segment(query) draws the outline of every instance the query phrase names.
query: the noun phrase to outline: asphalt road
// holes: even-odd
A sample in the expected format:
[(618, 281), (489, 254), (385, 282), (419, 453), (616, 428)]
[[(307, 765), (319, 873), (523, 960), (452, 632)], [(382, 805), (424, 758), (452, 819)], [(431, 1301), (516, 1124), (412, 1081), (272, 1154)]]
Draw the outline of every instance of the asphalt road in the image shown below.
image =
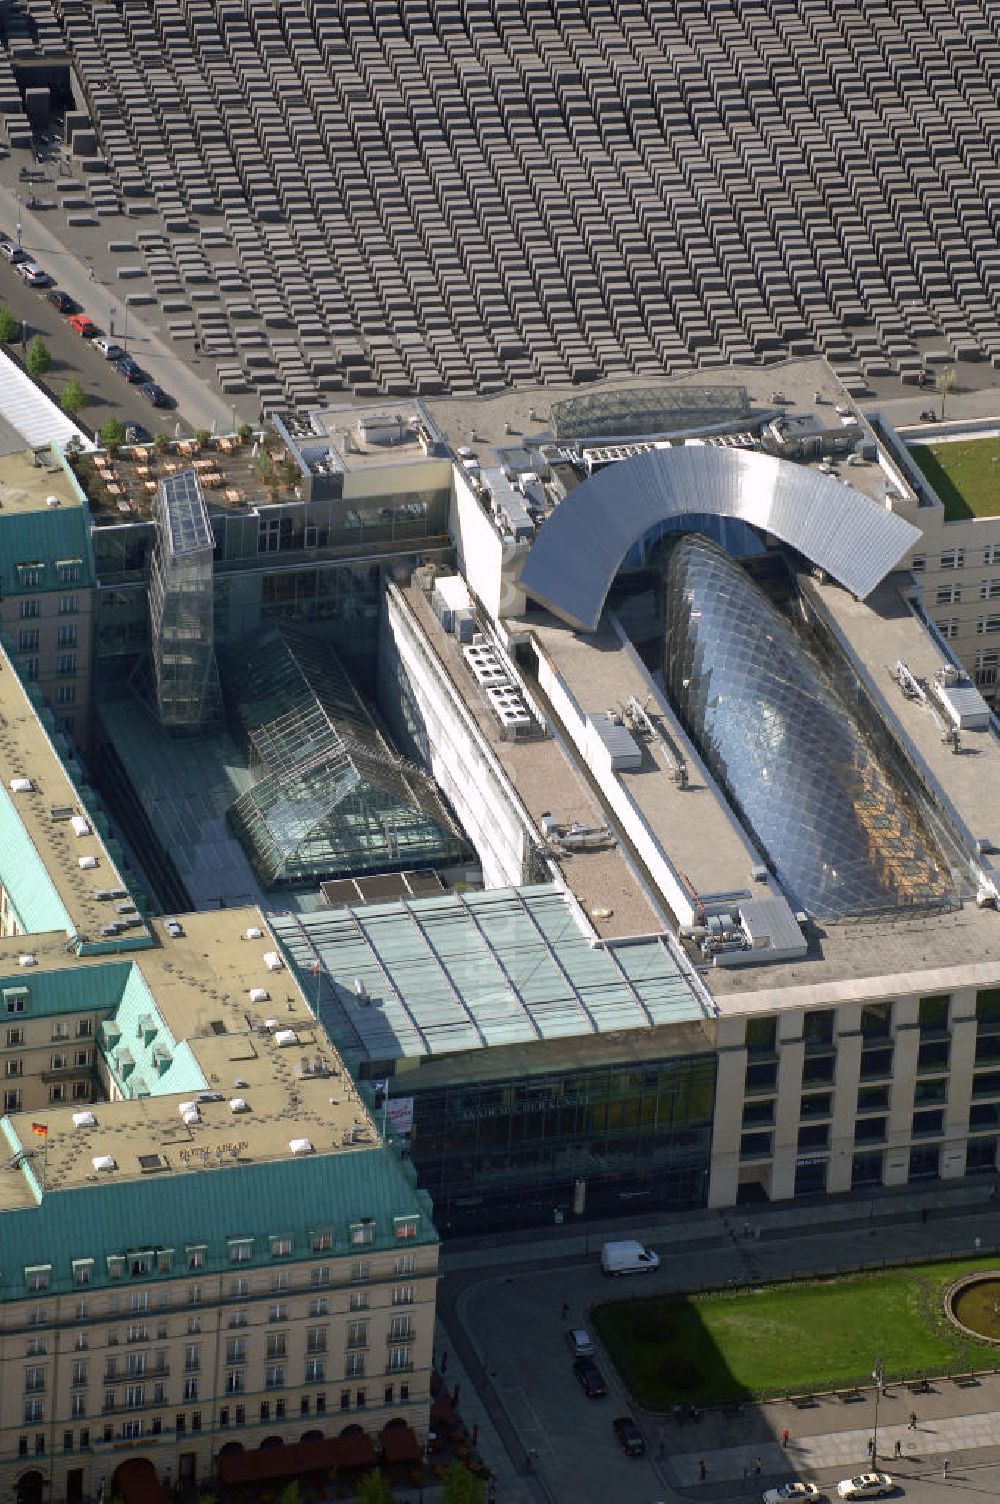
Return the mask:
[[(190, 432), (190, 426), (179, 412), (169, 409), (155, 409), (136, 388), (130, 386), (116, 368), (69, 326), (67, 319), (47, 300), (46, 291), (29, 287), (6, 258), (0, 257), (0, 301), (26, 328), (26, 344), (40, 333), (53, 357), (54, 365), (43, 381), (57, 402), (69, 380), (76, 376), (90, 400), (81, 416), (89, 428), (98, 429), (112, 416), (127, 424), (140, 424), (151, 433), (162, 430), (172, 435), (178, 420), (184, 432)], [(39, 253), (39, 262), (58, 282), (58, 269), (51, 265), (52, 258)], [(143, 365), (141, 341), (129, 340), (129, 352)], [(15, 344), (15, 350), (23, 356), (23, 347)], [(31, 250), (26, 236), (22, 242)], [(105, 323), (102, 332), (110, 333)]]

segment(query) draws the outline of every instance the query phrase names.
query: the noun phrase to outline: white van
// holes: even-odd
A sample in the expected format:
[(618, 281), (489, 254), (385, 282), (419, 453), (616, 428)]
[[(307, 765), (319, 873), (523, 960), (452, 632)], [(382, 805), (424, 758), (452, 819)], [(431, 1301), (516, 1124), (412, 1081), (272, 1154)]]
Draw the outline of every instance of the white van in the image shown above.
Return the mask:
[(655, 1271), (659, 1266), (659, 1257), (655, 1252), (636, 1240), (607, 1241), (602, 1248), (601, 1263), (603, 1274), (615, 1276), (634, 1273)]

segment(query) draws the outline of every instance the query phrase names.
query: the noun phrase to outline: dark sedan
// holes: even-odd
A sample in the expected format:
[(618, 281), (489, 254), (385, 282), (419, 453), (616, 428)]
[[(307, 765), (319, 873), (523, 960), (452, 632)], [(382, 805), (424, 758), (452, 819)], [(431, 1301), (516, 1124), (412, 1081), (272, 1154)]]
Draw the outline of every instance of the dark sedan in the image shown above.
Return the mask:
[(147, 399), (154, 407), (163, 408), (171, 405), (171, 400), (166, 392), (155, 382), (145, 382), (138, 388)]
[(573, 1370), (580, 1384), (588, 1398), (598, 1398), (607, 1396), (607, 1386), (596, 1364), (591, 1359), (581, 1358), (574, 1361)]
[(645, 1445), (643, 1437), (635, 1421), (629, 1416), (618, 1416), (612, 1423), (614, 1433), (623, 1451), (629, 1456), (642, 1456), (645, 1452)]
[(117, 360), (116, 367), (129, 383), (147, 383), (149, 378), (143, 369), (132, 357), (125, 354)]
[(46, 295), (48, 299), (57, 309), (61, 313), (66, 315), (75, 313), (77, 309), (77, 304), (66, 292), (59, 288), (51, 288)]

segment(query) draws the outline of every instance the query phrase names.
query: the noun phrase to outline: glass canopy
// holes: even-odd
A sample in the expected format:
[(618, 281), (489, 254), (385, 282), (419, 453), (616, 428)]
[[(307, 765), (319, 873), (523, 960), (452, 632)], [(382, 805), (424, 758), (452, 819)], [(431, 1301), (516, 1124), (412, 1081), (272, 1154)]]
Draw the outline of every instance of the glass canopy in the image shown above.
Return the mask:
[(666, 568), (665, 681), (675, 706), (708, 765), (767, 854), (778, 877), (793, 902), (820, 918), (831, 920), (867, 911), (949, 902), (955, 897), (951, 880), (910, 802), (891, 784), (860, 727), (806, 643), (737, 563), (704, 537), (687, 535), (671, 549)]

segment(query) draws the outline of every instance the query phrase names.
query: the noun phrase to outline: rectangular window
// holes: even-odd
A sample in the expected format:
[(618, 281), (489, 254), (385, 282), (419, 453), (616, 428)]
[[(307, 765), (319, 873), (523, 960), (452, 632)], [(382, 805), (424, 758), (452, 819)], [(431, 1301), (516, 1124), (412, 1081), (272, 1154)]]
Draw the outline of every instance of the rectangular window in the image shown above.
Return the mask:
[(286, 1270), (271, 1274), (271, 1289), (274, 1293), (287, 1291), (289, 1287), (289, 1276)]
[(329, 1305), (327, 1298), (322, 1297), (312, 1299), (309, 1303), (308, 1313), (311, 1318), (323, 1317), (328, 1315)]
[(398, 1315), (391, 1317), (389, 1325), (389, 1340), (395, 1342), (408, 1341), (412, 1339), (412, 1323), (409, 1316)]
[(242, 1368), (233, 1368), (227, 1372), (226, 1379), (226, 1392), (229, 1394), (240, 1394), (245, 1392), (245, 1370)]
[(58, 582), (62, 584), (78, 583), (81, 575), (81, 560), (57, 560), (56, 569)]
[(316, 1253), (332, 1250), (332, 1233), (329, 1231), (313, 1231), (310, 1236), (310, 1240), (311, 1250)]
[(367, 1281), (370, 1277), (370, 1263), (366, 1260), (355, 1260), (352, 1265), (351, 1279), (354, 1283)]
[(74, 1393), (71, 1397), (71, 1419), (78, 1420), (86, 1416), (86, 1395), (82, 1393)]
[(61, 648), (75, 648), (77, 645), (77, 628), (75, 624), (67, 624), (58, 626), (57, 633), (57, 646)]
[(350, 1242), (353, 1247), (372, 1245), (375, 1240), (375, 1225), (373, 1219), (365, 1219), (358, 1222), (352, 1223), (350, 1227)]
[(281, 1302), (270, 1305), (268, 1319), (270, 1323), (281, 1322), (288, 1320), (288, 1309), (287, 1304)]
[(269, 1332), (266, 1336), (266, 1357), (273, 1360), (286, 1357), (286, 1338), (284, 1332)]
[(991, 614), (979, 618), (977, 622), (976, 629), (978, 635), (989, 635), (1000, 632), (1000, 614)]
[(359, 1311), (368, 1310), (370, 1306), (370, 1292), (367, 1290), (354, 1290), (350, 1292), (349, 1309), (352, 1311)]
[(245, 1338), (232, 1338), (227, 1341), (226, 1348), (226, 1364), (245, 1364), (247, 1352), (247, 1342)]
[(125, 1405), (127, 1409), (143, 1408), (145, 1404), (145, 1386), (141, 1384), (127, 1384), (125, 1391)]
[(24, 1387), (26, 1393), (44, 1392), (45, 1386), (45, 1368), (41, 1366), (29, 1366), (24, 1370), (25, 1376)]
[(416, 1238), (419, 1230), (419, 1216), (414, 1216), (394, 1217), (394, 1233), (397, 1241), (408, 1241)]
[(406, 1346), (389, 1348), (389, 1372), (396, 1372), (408, 1370), (411, 1366), (410, 1348)]
[(37, 619), (40, 615), (40, 602), (36, 599), (20, 600), (20, 609), (19, 614), (21, 620)]
[(249, 1323), (249, 1311), (247, 1307), (238, 1307), (230, 1313), (227, 1325), (232, 1328), (246, 1327)]
[(31, 1398), (24, 1401), (24, 1424), (29, 1426), (42, 1424), (44, 1417), (44, 1401), (40, 1398)]
[(988, 566), (994, 564), (1000, 564), (1000, 543), (987, 544), (984, 551), (983, 563)]
[(39, 668), (39, 660), (37, 656), (29, 656), (24, 658), (21, 665), (23, 676), (28, 682), (33, 682), (37, 681)]
[(347, 1332), (347, 1345), (353, 1348), (367, 1346), (368, 1323), (364, 1321), (353, 1321), (348, 1323)]
[(253, 1239), (232, 1239), (229, 1245), (230, 1263), (250, 1262), (253, 1254)]
[(77, 672), (77, 657), (75, 653), (63, 653), (56, 656), (56, 672), (59, 677), (67, 678), (75, 676)]
[(305, 1370), (305, 1380), (306, 1384), (325, 1382), (326, 1374), (325, 1360), (316, 1358), (306, 1359)]
[(51, 1273), (51, 1265), (29, 1266), (24, 1269), (26, 1286), (29, 1291), (43, 1291), (49, 1288)]
[(282, 1235), (280, 1236), (272, 1236), (270, 1240), (270, 1253), (272, 1257), (288, 1257), (292, 1252), (292, 1238), (288, 1235)]
[(962, 594), (960, 586), (946, 586), (939, 587), (936, 593), (936, 604), (940, 605), (957, 604), (961, 603)]
[(411, 1253), (397, 1256), (394, 1262), (394, 1277), (399, 1278), (405, 1278), (413, 1276), (416, 1272), (416, 1255)]
[(965, 554), (964, 549), (951, 549), (943, 552), (940, 557), (940, 566), (942, 570), (949, 569), (956, 569), (964, 567), (965, 559)]
[(330, 1266), (326, 1265), (320, 1265), (311, 1269), (310, 1274), (310, 1282), (313, 1287), (322, 1287), (330, 1284), (331, 1275)]
[(327, 1329), (322, 1327), (307, 1329), (306, 1351), (310, 1354), (326, 1353), (327, 1348)]
[(414, 1285), (396, 1285), (392, 1292), (392, 1305), (407, 1305), (413, 1303), (415, 1294)]
[(200, 1370), (200, 1345), (189, 1345), (185, 1347), (184, 1364), (186, 1372), (194, 1372)]
[(980, 583), (980, 599), (986, 600), (995, 599), (1000, 599), (1000, 579), (992, 579)]
[(72, 1261), (74, 1284), (80, 1286), (89, 1285), (92, 1281), (94, 1263), (93, 1259), (82, 1259)]
[(949, 641), (957, 637), (959, 629), (959, 622), (957, 618), (937, 619), (935, 624), (942, 638)]
[(364, 1376), (365, 1354), (361, 1352), (347, 1352), (345, 1359), (345, 1377), (350, 1379)]
[(24, 1029), (18, 1025), (7, 1029), (6, 1034), (6, 1043), (8, 1048), (21, 1046), (24, 1042)]
[(74, 704), (76, 700), (76, 686), (62, 684), (57, 686), (57, 705), (64, 706)]
[(20, 1089), (9, 1089), (4, 1091), (4, 1106), (5, 1112), (10, 1113), (19, 1111), (21, 1106), (21, 1093)]
[(62, 615), (76, 614), (79, 609), (79, 597), (75, 594), (69, 594), (59, 596), (58, 613)]
[(197, 1378), (193, 1377), (189, 1377), (184, 1379), (183, 1390), (183, 1398), (185, 1403), (189, 1403), (196, 1402), (199, 1397), (199, 1382)]
[(273, 1390), (284, 1387), (285, 1379), (284, 1365), (279, 1364), (274, 1364), (266, 1367), (265, 1374), (265, 1388)]
[(18, 640), (18, 648), (21, 653), (37, 652), (39, 647), (40, 633), (38, 628), (23, 628), (19, 631)]

